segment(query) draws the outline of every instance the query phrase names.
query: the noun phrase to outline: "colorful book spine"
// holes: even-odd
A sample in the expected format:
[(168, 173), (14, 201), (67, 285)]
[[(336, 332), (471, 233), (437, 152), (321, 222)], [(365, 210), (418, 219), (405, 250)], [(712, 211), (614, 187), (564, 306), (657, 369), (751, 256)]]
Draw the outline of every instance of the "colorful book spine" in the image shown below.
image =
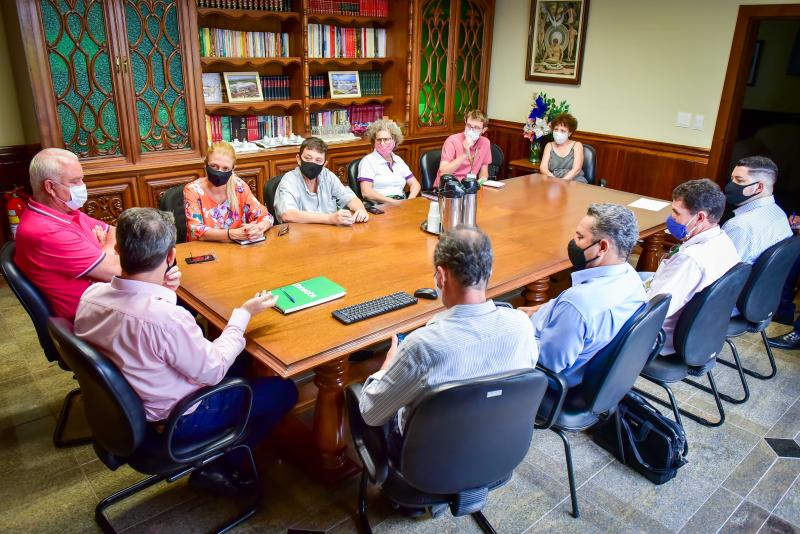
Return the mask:
[(241, 10), (257, 10), (264, 11), (287, 12), (292, 11), (291, 6), (291, 0), (196, 0), (197, 7), (202, 8), (234, 9)]
[(347, 28), (313, 23), (308, 25), (307, 43), (309, 57), (320, 58), (377, 58), (386, 57), (386, 30), (382, 28)]
[(206, 115), (206, 127), (207, 137), (210, 143), (221, 141), (231, 142), (235, 140), (244, 141), (255, 141), (267, 137), (291, 136), (293, 132), (291, 116), (275, 116), (271, 115), (253, 116), (232, 116)]
[(200, 28), (198, 33), (201, 52), (202, 57), (249, 57), (254, 58), (277, 57), (289, 57), (289, 33), (259, 32), (249, 32), (216, 28)]
[(347, 1), (341, 0), (309, 0), (308, 6), (309, 12), (323, 14), (337, 14), (376, 17), (388, 17), (389, 13), (389, 0), (351, 0)]

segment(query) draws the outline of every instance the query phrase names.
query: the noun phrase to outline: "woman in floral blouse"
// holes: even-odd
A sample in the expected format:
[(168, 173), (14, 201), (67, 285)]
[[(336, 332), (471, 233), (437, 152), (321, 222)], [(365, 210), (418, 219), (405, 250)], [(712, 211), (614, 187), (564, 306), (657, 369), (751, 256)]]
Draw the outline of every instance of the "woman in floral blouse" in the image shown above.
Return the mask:
[(184, 187), (184, 197), (187, 228), (187, 240), (231, 241), (236, 242), (260, 239), (273, 223), (273, 219), (266, 208), (257, 200), (246, 183), (235, 175), (233, 171), (236, 161), (235, 151), (229, 143), (219, 141), (210, 147), (206, 161), (206, 176), (189, 183)]

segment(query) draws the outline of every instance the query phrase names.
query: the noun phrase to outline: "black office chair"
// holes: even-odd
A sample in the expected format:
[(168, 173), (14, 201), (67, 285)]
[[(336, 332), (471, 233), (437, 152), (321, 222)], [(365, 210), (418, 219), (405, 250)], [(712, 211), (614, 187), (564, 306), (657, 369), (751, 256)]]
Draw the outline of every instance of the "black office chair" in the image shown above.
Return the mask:
[(186, 235), (187, 233), (186, 226), (185, 205), (183, 192), (184, 188), (184, 184), (180, 184), (172, 187), (167, 190), (161, 198), (159, 202), (159, 210), (166, 211), (173, 213), (177, 232), (176, 239), (177, 243), (182, 243), (186, 242)]
[[(137, 471), (151, 476), (109, 496), (99, 502), (95, 509), (95, 519), (104, 532), (116, 532), (105, 513), (107, 508), (161, 481), (172, 482), (207, 464), (219, 459), (235, 449), (244, 449), (254, 482), (254, 500), (248, 508), (218, 530), (224, 532), (252, 516), (261, 497), (260, 483), (250, 448), (241, 442), (249, 416), (252, 400), (252, 390), (247, 382), (240, 378), (227, 378), (215, 386), (201, 388), (178, 403), (167, 420), (162, 432), (158, 432), (146, 422), (144, 410), (141, 401), (114, 363), (74, 335), (70, 324), (60, 317), (49, 320), (48, 330), (61, 356), (74, 371), (82, 388), (89, 425), (92, 431), (95, 451), (100, 460), (113, 471), (126, 463)], [(242, 408), (240, 421), (211, 438), (200, 443), (180, 447), (171, 440), (178, 421), (185, 411), (203, 399), (234, 388), (243, 388), (246, 393)]]
[(425, 152), (421, 155), (419, 163), (422, 177), (421, 188), (423, 192), (428, 192), (433, 189), (441, 160), (441, 149), (433, 149)]
[(382, 493), (398, 505), (416, 508), (448, 504), (454, 516), (472, 515), (484, 532), (495, 532), (481, 511), (486, 503), (488, 492), (507, 482), (530, 448), (535, 414), (547, 386), (547, 378), (536, 369), (444, 384), (436, 387), (416, 403), (409, 413), (398, 461), (389, 457), (382, 428), (367, 426), (361, 417), (359, 406), (362, 384), (351, 384), (345, 392), (353, 441), (363, 465), (358, 506), (358, 517), (364, 533), (371, 533), (366, 506), (367, 482), (382, 486)]
[(274, 208), (276, 191), (285, 173), (281, 173), (269, 179), (264, 186), (264, 197), (266, 206), (269, 212), (277, 222), (277, 219)]
[[(49, 303), (34, 284), (22, 273), (13, 261), (16, 242), (10, 241), (5, 243), (0, 251), (0, 267), (11, 289), (28, 314), (35, 328), (40, 345), (48, 361), (55, 361), (63, 370), (70, 371), (69, 366), (62, 360), (47, 331), (47, 320), (53, 316)], [(67, 392), (59, 414), (53, 436), (53, 443), (57, 448), (81, 445), (91, 442), (91, 438), (87, 435), (67, 440), (64, 435), (74, 404), (81, 392), (80, 387)]]
[[(775, 360), (765, 332), (779, 303), (783, 286), (789, 272), (800, 252), (800, 236), (793, 236), (774, 245), (763, 252), (752, 267), (751, 273), (737, 302), (740, 315), (732, 317), (728, 326), (726, 341), (729, 345), (734, 355), (738, 357), (738, 352), (732, 338), (748, 332), (761, 334), (771, 368), (771, 372), (765, 375), (747, 368), (740, 369), (745, 373), (756, 378), (764, 380), (774, 377), (777, 372)], [(721, 364), (738, 369), (735, 362), (718, 359)], [(746, 398), (738, 402), (744, 402)]]
[(662, 326), (667, 313), (671, 297), (667, 295), (657, 295), (629, 318), (611, 342), (586, 363), (582, 383), (569, 389), (565, 375), (541, 368), (548, 375), (549, 387), (538, 413), (536, 428), (549, 428), (560, 436), (564, 445), (573, 517), (580, 518), (573, 466), (570, 441), (566, 432), (577, 432), (586, 430), (598, 423), (602, 418), (615, 417), (619, 452), (623, 451), (620, 424), (618, 417), (617, 405), (632, 388), (640, 372), (651, 358), (658, 354), (664, 342)]
[[(682, 424), (680, 413), (705, 426), (717, 427), (725, 422), (725, 415), (720, 396), (713, 377), (712, 371), (725, 340), (730, 314), (751, 270), (750, 264), (739, 263), (717, 280), (697, 294), (684, 306), (673, 333), (673, 342), (675, 354), (657, 357), (647, 365), (641, 373), (642, 377), (664, 388), (670, 400), (668, 404), (650, 393), (635, 390), (641, 394), (665, 406), (671, 407), (677, 423)], [(705, 374), (711, 386), (706, 390), (713, 394), (720, 416), (719, 421), (713, 422), (679, 408), (676, 400), (668, 384), (680, 381), (684, 381), (694, 386), (700, 386), (695, 382), (687, 380), (688, 376), (701, 376)], [(746, 395), (748, 391), (744, 375), (739, 371), (740, 379)], [(738, 355), (734, 353), (737, 364), (740, 365)]]
[[(584, 160), (582, 170), (588, 184), (593, 185), (595, 184), (596, 176), (596, 152), (595, 148), (587, 144), (583, 144), (583, 148)], [(602, 181), (599, 185), (604, 187), (606, 182)]]
[(360, 187), (357, 180), (358, 176), (359, 165), (362, 159), (361, 157), (350, 162), (347, 167), (348, 184), (349, 186), (357, 196), (359, 199), (363, 200), (361, 192)]
[(492, 143), (491, 146), (491, 154), (492, 156), (490, 165), (488, 167), (489, 179), (497, 179), (500, 175), (504, 161), (504, 154), (502, 150), (499, 145)]

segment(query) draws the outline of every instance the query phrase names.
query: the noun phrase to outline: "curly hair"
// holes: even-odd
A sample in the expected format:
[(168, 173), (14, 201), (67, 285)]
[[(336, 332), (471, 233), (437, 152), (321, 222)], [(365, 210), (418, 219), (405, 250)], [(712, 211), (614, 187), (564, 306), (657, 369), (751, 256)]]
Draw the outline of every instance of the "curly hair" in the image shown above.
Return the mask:
[(571, 134), (576, 131), (578, 124), (577, 119), (572, 115), (568, 113), (561, 113), (553, 118), (551, 122), (551, 128), (555, 128), (557, 126), (565, 126)]
[(375, 143), (375, 140), (378, 133), (385, 130), (389, 132), (395, 141), (395, 147), (400, 145), (403, 142), (404, 138), (401, 130), (395, 122), (390, 119), (378, 119), (371, 123), (366, 132), (365, 136), (374, 147)]
[(489, 237), (478, 228), (459, 225), (446, 233), (442, 234), (434, 252), (434, 266), (447, 268), (455, 277), (463, 288), (474, 287), (485, 289), (492, 272), (493, 256), (491, 243)]

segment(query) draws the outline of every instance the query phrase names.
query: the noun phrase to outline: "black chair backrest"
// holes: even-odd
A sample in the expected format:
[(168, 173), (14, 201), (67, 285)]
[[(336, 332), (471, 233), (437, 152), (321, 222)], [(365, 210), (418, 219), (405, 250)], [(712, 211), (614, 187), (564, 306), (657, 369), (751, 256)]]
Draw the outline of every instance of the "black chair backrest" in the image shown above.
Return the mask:
[(87, 419), (95, 442), (101, 447), (115, 456), (124, 457), (130, 456), (140, 445), (146, 433), (146, 419), (141, 401), (114, 363), (88, 344), (74, 335), (70, 322), (60, 318), (54, 318), (49, 321), (48, 330), (61, 356), (75, 374), (80, 385)]
[(173, 212), (177, 234), (176, 239), (177, 243), (182, 243), (186, 241), (186, 225), (185, 206), (183, 190), (185, 185), (181, 184), (170, 188), (164, 193), (159, 202), (159, 209), (163, 211)]
[(612, 341), (587, 362), (584, 371), (583, 380), (578, 387), (592, 413), (599, 414), (606, 412), (618, 404), (623, 397), (630, 391), (639, 375), (648, 361), (666, 317), (671, 297), (667, 295), (656, 295), (631, 316)]
[(673, 344), (677, 354), (690, 366), (704, 366), (718, 355), (725, 341), (731, 313), (751, 271), (751, 265), (740, 262), (716, 281), (698, 293), (684, 306), (673, 333)]
[(363, 199), (361, 192), (360, 187), (357, 180), (358, 176), (359, 165), (362, 159), (363, 158), (359, 158), (350, 162), (347, 167), (348, 183), (350, 188), (352, 189), (359, 199)]
[(265, 204), (270, 214), (276, 219), (274, 204), (275, 204), (275, 197), (277, 189), (284, 175), (284, 172), (269, 179), (264, 186), (264, 196)]
[(492, 156), (490, 165), (488, 166), (489, 174), (489, 178), (495, 178), (499, 176), (504, 162), (504, 154), (502, 150), (498, 144), (492, 143), (491, 146), (491, 154)]
[(540, 370), (519, 371), (440, 385), (424, 396), (414, 407), (409, 417), (405, 432), (400, 461), (400, 472), (412, 486), (424, 492), (439, 494), (453, 494), (469, 489), (484, 487), (503, 478), (514, 470), (529, 451), (536, 413), (547, 386), (547, 379)]
[(770, 320), (778, 306), (782, 290), (789, 271), (800, 253), (800, 236), (792, 236), (766, 249), (758, 258), (752, 267), (751, 273), (737, 302), (737, 308), (744, 318), (753, 323), (759, 323)]
[(596, 152), (595, 148), (587, 144), (583, 144), (584, 161), (582, 169), (584, 176), (589, 184), (594, 184), (596, 176)]
[(51, 340), (47, 330), (47, 320), (54, 315), (48, 301), (39, 290), (20, 270), (14, 262), (15, 242), (10, 241), (5, 243), (0, 251), (0, 268), (13, 292), (31, 318), (37, 334), (38, 339), (46, 358), (50, 361), (59, 361), (60, 359), (57, 351)]
[(422, 177), (421, 188), (424, 191), (430, 191), (434, 186), (441, 159), (441, 149), (433, 149), (425, 152), (421, 155), (419, 164)]

